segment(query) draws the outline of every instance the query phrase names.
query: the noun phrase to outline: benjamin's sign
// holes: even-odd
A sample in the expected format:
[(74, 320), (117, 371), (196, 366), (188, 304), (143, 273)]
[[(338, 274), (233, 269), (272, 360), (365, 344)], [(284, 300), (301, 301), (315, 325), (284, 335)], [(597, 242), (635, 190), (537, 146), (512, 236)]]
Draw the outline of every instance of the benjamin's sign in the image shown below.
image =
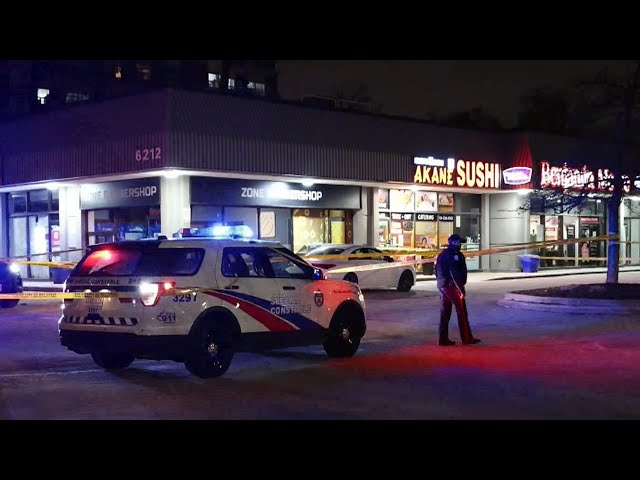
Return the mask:
[(415, 170), (413, 183), (429, 185), (487, 189), (500, 189), (501, 169), (498, 163), (481, 162), (450, 158), (446, 160), (435, 158), (431, 157), (414, 157)]

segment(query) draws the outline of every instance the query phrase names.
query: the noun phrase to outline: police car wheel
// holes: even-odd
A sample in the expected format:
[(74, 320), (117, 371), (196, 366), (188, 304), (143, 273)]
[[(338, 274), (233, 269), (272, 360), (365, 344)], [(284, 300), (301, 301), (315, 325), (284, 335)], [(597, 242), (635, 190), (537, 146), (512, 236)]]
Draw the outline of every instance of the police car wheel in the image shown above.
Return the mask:
[(397, 290), (401, 292), (407, 292), (412, 289), (413, 283), (413, 276), (409, 270), (405, 270), (402, 274), (400, 278), (398, 283)]
[(356, 274), (354, 273), (347, 273), (344, 278), (344, 280), (353, 283), (358, 284), (358, 278)]
[(129, 366), (134, 360), (134, 356), (126, 353), (106, 352), (92, 352), (91, 355), (95, 363), (102, 368), (109, 370), (120, 370)]
[(0, 308), (13, 308), (17, 306), (19, 302), (19, 300), (15, 299), (17, 300), (4, 300), (0, 301)]
[(329, 357), (341, 358), (353, 356), (359, 348), (361, 337), (359, 331), (354, 322), (355, 313), (353, 309), (345, 308), (338, 312), (332, 321), (328, 331), (328, 335), (322, 346)]
[(225, 322), (204, 322), (189, 334), (192, 336), (192, 345), (193, 351), (191, 356), (185, 360), (185, 366), (190, 373), (201, 378), (212, 378), (221, 376), (227, 371), (232, 361), (234, 355), (233, 340), (233, 332)]

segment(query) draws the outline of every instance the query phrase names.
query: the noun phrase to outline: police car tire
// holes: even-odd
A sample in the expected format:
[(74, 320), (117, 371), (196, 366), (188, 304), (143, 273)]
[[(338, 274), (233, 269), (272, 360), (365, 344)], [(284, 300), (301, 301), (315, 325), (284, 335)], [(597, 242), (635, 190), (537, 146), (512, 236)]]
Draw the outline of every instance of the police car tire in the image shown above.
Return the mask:
[[(233, 340), (234, 332), (229, 323), (223, 320), (205, 320), (196, 325), (190, 333), (191, 353), (189, 357), (185, 360), (185, 366), (190, 373), (201, 378), (214, 378), (223, 375), (228, 369), (232, 361), (234, 354)], [(213, 342), (218, 346), (219, 350), (213, 359), (208, 351), (208, 345)]]
[(19, 302), (19, 300), (17, 299), (15, 300), (4, 300), (0, 301), (0, 308), (13, 308), (17, 306)]
[(344, 280), (353, 283), (358, 284), (358, 278), (356, 274), (352, 272), (345, 274)]
[(413, 285), (413, 276), (409, 270), (405, 270), (400, 277), (397, 287), (397, 290), (401, 292), (406, 292), (410, 291)]
[(134, 360), (134, 356), (126, 353), (110, 352), (92, 352), (91, 355), (95, 363), (102, 368), (109, 370), (120, 370), (128, 367)]
[[(328, 336), (322, 346), (329, 357), (338, 358), (350, 357), (354, 355), (359, 347), (362, 335), (360, 334), (358, 326), (354, 324), (354, 319), (359, 312), (354, 311), (356, 307), (350, 305), (346, 305), (338, 309), (331, 322), (328, 332)], [(341, 333), (345, 327), (351, 332), (351, 337), (347, 340), (342, 338)]]

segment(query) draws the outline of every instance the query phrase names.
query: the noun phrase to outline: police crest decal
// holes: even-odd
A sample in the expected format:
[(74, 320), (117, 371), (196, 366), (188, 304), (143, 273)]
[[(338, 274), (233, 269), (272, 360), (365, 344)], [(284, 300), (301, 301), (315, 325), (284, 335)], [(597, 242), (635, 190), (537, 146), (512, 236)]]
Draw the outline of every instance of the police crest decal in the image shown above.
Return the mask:
[(321, 307), (323, 305), (324, 301), (324, 297), (322, 292), (316, 292), (314, 295), (314, 301), (317, 307)]

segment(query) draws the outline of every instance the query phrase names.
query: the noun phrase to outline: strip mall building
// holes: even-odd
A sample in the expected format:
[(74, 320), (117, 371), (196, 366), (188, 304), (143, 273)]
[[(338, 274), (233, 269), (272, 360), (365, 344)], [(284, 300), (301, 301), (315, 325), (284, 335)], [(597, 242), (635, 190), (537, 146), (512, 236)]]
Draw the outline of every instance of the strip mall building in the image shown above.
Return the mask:
[[(257, 237), (279, 241), (296, 251), (317, 243), (360, 243), (399, 248), (442, 247), (452, 232), (466, 238), (469, 250), (522, 242), (575, 238), (606, 233), (606, 204), (593, 197), (581, 213), (565, 214), (529, 203), (527, 192), (534, 188), (555, 187), (551, 168), (576, 165), (576, 140), (533, 133), (495, 133), (447, 128), (409, 119), (315, 109), (295, 104), (172, 90), (161, 91), (27, 117), (0, 125), (0, 257), (14, 257), (51, 252), (52, 259), (77, 260), (82, 252), (56, 253), (100, 242), (172, 234), (186, 227), (201, 227), (218, 223), (247, 225)], [(549, 261), (543, 266), (584, 265), (578, 258), (604, 255), (604, 247), (595, 243), (584, 249), (571, 243), (551, 253), (570, 258), (566, 261)], [(521, 268), (517, 253), (469, 259), (469, 269), (517, 271)], [(626, 199), (620, 212), (623, 240), (640, 241), (640, 217), (635, 200)], [(49, 278), (48, 267), (24, 266), (23, 275), (34, 278)], [(639, 245), (630, 244), (621, 254), (632, 263), (640, 263)], [(590, 168), (602, 168), (608, 161), (603, 158)]]

